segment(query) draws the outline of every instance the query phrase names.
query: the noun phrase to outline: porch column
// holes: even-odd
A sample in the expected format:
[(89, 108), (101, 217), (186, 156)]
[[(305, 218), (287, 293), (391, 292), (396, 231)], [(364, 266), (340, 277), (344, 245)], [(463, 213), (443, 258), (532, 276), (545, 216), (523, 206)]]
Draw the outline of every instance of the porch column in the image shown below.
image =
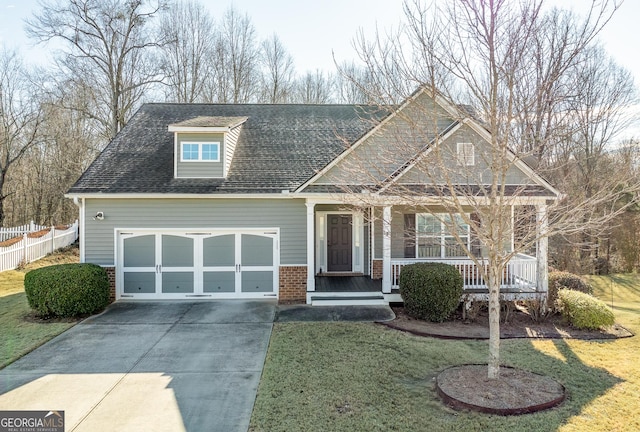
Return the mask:
[(315, 291), (315, 257), (314, 253), (315, 249), (314, 242), (315, 244), (314, 229), (314, 212), (315, 202), (306, 202), (307, 240), (307, 291)]
[(382, 242), (382, 256), (383, 260), (382, 279), (382, 292), (390, 294), (392, 285), (391, 276), (391, 207), (386, 205), (383, 209), (382, 226), (383, 237)]
[(548, 228), (547, 205), (537, 205), (537, 228), (538, 232), (537, 263), (537, 291), (547, 293), (548, 291), (548, 240), (547, 236)]

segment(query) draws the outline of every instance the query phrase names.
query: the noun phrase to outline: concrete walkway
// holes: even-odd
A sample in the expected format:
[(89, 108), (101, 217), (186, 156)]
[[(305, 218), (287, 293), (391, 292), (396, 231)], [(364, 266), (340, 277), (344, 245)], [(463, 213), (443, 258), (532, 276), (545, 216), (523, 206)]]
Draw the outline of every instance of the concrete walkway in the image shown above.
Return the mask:
[(0, 410), (65, 410), (66, 431), (247, 431), (267, 350), (276, 308), (275, 302), (226, 301), (222, 302), (198, 302), (116, 303), (101, 315), (86, 320), (0, 371)]

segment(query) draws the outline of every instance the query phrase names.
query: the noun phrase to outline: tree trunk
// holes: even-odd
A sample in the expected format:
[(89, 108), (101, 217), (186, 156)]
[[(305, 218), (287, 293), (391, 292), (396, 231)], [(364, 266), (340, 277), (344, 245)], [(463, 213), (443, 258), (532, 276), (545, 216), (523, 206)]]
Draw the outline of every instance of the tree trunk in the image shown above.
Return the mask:
[(497, 265), (493, 264), (490, 259), (488, 266), (489, 266), (488, 272), (489, 304), (489, 351), (488, 374), (488, 379), (498, 379), (500, 374), (500, 294), (499, 290), (500, 286), (500, 270)]
[(4, 227), (5, 216), (6, 218), (4, 206), (6, 197), (4, 193), (4, 188), (7, 171), (5, 168), (0, 171), (0, 227)]

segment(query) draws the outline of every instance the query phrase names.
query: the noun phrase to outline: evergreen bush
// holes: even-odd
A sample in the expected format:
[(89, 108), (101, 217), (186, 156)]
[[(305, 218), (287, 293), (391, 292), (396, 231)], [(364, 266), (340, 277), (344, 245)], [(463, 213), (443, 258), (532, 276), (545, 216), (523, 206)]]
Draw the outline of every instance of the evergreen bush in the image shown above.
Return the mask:
[(32, 270), (25, 275), (24, 286), (29, 306), (42, 316), (49, 316), (70, 317), (91, 314), (101, 311), (110, 303), (110, 286), (107, 274), (105, 269), (95, 264), (75, 263), (50, 266)]
[(441, 322), (449, 317), (459, 304), (463, 289), (463, 279), (457, 268), (451, 265), (440, 263), (417, 263), (404, 266), (400, 274), (400, 293), (403, 299), (405, 311), (411, 317), (437, 322)]

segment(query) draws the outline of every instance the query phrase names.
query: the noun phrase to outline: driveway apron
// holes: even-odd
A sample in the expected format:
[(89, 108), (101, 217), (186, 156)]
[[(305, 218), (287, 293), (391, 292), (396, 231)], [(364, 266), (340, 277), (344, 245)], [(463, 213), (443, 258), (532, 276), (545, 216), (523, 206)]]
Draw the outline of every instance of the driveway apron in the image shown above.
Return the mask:
[(196, 303), (176, 302), (118, 303), (111, 305), (105, 313), (86, 320), (0, 371), (0, 410), (64, 410), (66, 431), (247, 431), (268, 346), (276, 307), (273, 301), (220, 301), (205, 301)]

